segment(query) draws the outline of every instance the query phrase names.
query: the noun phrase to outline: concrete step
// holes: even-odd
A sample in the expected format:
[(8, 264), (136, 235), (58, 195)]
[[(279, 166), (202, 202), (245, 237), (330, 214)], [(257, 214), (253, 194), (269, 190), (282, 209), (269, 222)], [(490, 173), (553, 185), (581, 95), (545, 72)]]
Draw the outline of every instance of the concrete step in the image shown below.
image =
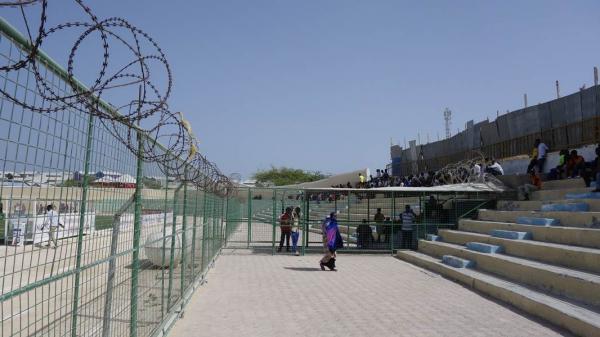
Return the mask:
[(583, 178), (578, 178), (576, 179), (570, 179), (554, 180), (544, 181), (542, 184), (542, 188), (546, 190), (556, 190), (565, 189), (584, 188), (586, 187)]
[(588, 273), (542, 263), (522, 258), (501, 254), (489, 254), (472, 251), (462, 246), (444, 242), (419, 240), (419, 251), (432, 256), (440, 258), (444, 255), (451, 255), (473, 261), (477, 269), (499, 275), (510, 280), (528, 285), (542, 290), (596, 307), (600, 309), (600, 275)]
[(553, 227), (549, 227), (529, 225), (523, 225), (507, 222), (496, 222), (465, 219), (459, 220), (459, 230), (486, 234), (490, 234), (492, 230), (503, 230), (525, 232), (530, 232), (534, 241), (546, 242), (594, 248), (600, 248), (600, 229), (593, 229), (557, 226)]
[(522, 201), (502, 200), (497, 202), (497, 210), (508, 211), (540, 211), (542, 206), (548, 204), (560, 204), (581, 203), (585, 203), (589, 205), (589, 211), (594, 212), (600, 212), (600, 199), (579, 199), (573, 200), (566, 199), (562, 200), (549, 200), (545, 201), (539, 200)]
[(457, 268), (473, 268), (475, 265), (473, 261), (468, 260), (460, 258), (455, 256), (449, 255), (445, 255), (443, 256), (442, 257), (442, 263), (443, 263), (452, 267)]
[(559, 226), (561, 225), (560, 220), (552, 218), (531, 217), (529, 216), (520, 216), (516, 218), (515, 223), (520, 224), (530, 225), (547, 226)]
[(558, 219), (561, 226), (577, 227), (584, 228), (600, 228), (600, 212), (564, 212), (520, 211), (508, 211), (486, 210), (479, 210), (478, 216), (478, 220), (504, 222), (517, 222), (517, 218), (522, 217), (543, 218)]
[(532, 237), (530, 232), (523, 232), (515, 231), (501, 230), (495, 229), (490, 232), (490, 235), (493, 237), (508, 239), (513, 240), (531, 240)]
[(533, 200), (552, 200), (565, 199), (566, 194), (575, 193), (577, 194), (590, 192), (594, 188), (572, 188), (555, 190), (549, 189), (545, 189), (543, 184), (542, 189), (538, 191), (532, 192), (530, 199)]
[(502, 246), (487, 243), (481, 242), (468, 242), (463, 245), (465, 245), (467, 249), (478, 252), (490, 254), (503, 253), (504, 250)]
[(515, 240), (499, 238), (484, 234), (452, 230), (438, 230), (443, 242), (461, 245), (465, 245), (472, 242), (479, 242), (499, 246), (503, 248), (505, 254), (534, 260), (542, 262), (599, 274), (600, 274), (600, 249), (586, 248), (545, 242), (541, 242), (530, 240)]
[(557, 211), (580, 212), (590, 212), (590, 208), (589, 204), (580, 202), (567, 202), (569, 203), (551, 204), (546, 204), (542, 205), (540, 211), (546, 211), (544, 212), (553, 211)]
[(600, 336), (600, 314), (588, 309), (545, 294), (506, 280), (472, 269), (465, 268), (459, 269), (448, 266), (442, 263), (437, 259), (422, 253), (408, 250), (402, 250), (397, 253), (397, 258), (427, 269), (463, 284), (479, 292), (509, 304), (527, 313), (565, 329), (576, 335), (589, 337), (594, 336)]

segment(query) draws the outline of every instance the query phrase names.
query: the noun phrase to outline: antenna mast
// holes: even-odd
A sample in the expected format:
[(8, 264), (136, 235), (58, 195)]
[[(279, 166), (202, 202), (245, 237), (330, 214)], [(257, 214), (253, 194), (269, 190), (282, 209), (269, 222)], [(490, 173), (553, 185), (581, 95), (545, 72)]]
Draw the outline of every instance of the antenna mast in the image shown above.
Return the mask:
[(445, 108), (444, 113), (443, 111), (445, 123), (446, 138), (450, 138), (451, 136), (451, 123), (452, 113), (450, 109), (449, 108)]

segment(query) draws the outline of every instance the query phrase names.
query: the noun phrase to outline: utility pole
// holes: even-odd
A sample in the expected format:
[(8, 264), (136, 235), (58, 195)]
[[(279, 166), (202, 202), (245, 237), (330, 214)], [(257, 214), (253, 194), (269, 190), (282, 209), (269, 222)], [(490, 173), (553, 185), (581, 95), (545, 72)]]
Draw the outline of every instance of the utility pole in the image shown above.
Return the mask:
[(557, 79), (555, 83), (556, 87), (556, 93), (557, 99), (560, 98), (560, 91), (559, 82)]
[(597, 86), (598, 84), (598, 68), (596, 67), (594, 67), (594, 85)]
[(524, 97), (524, 108), (527, 108), (528, 106), (528, 102), (527, 95), (525, 92)]

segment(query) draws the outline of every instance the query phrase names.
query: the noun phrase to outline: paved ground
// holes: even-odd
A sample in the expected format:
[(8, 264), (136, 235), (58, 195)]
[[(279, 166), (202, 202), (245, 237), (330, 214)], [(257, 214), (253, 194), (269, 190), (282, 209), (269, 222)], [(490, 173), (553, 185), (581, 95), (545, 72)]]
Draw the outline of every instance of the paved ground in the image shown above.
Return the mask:
[(447, 336), (560, 336), (564, 334), (439, 276), (389, 256), (379, 255), (340, 255), (338, 261), (339, 272), (322, 272), (318, 266), (319, 255), (308, 255), (304, 257), (260, 255), (243, 250), (233, 250), (220, 257), (208, 277), (209, 283), (199, 289), (186, 309), (184, 318), (177, 322), (170, 335), (175, 337), (192, 336), (258, 336), (262, 337), (279, 336)]

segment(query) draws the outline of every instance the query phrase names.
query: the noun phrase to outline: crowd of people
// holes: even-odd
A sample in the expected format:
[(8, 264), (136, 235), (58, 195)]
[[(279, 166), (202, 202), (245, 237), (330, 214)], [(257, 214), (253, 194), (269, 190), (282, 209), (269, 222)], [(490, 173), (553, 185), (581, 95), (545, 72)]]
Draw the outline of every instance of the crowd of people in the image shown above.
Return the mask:
[(571, 179), (582, 178), (588, 188), (593, 180), (597, 183), (594, 192), (600, 192), (600, 187), (598, 183), (600, 179), (600, 146), (595, 149), (596, 157), (590, 161), (586, 161), (584, 157), (579, 154), (577, 150), (572, 150), (564, 149), (559, 152), (559, 161), (557, 166), (551, 169), (547, 177), (548, 180)]
[[(583, 179), (585, 183), (586, 187), (590, 187), (592, 181), (596, 181), (596, 188), (591, 192), (600, 192), (600, 147), (596, 147), (595, 152), (596, 157), (590, 161), (586, 161), (584, 157), (579, 154), (577, 150), (562, 149), (559, 153), (558, 164), (550, 169), (546, 176), (546, 180), (578, 179)], [(529, 200), (531, 192), (538, 190), (542, 188), (542, 175), (546, 161), (549, 147), (539, 139), (536, 139), (532, 148), (530, 156), (530, 162), (527, 168), (527, 173), (530, 177), (530, 182), (519, 186), (518, 191), (518, 198), (521, 200)]]
[[(354, 236), (356, 240), (356, 249), (367, 249), (388, 247), (393, 236), (396, 243), (394, 247), (407, 249), (414, 248), (415, 239), (413, 226), (417, 221), (417, 216), (410, 205), (405, 205), (404, 211), (391, 219), (383, 214), (382, 209), (378, 208), (376, 213), (373, 217), (373, 223), (365, 219), (356, 227)], [(325, 270), (326, 267), (333, 271), (336, 271), (336, 251), (344, 246), (344, 242), (340, 233), (337, 221), (337, 212), (332, 212), (321, 222), (321, 228), (324, 254), (319, 263), (321, 270)], [(277, 252), (283, 252), (284, 243), (287, 251), (299, 255), (298, 245), (301, 214), (301, 207), (287, 207), (279, 218), (280, 240)], [(438, 201), (432, 196), (427, 204), (429, 212), (434, 212)], [(392, 222), (400, 225), (392, 227)]]
[[(460, 167), (452, 174), (446, 170), (430, 171), (398, 177), (389, 175), (387, 169), (377, 169), (375, 176), (369, 175), (368, 179), (360, 172), (358, 176), (359, 180), (355, 187), (360, 188), (400, 187), (428, 187), (462, 183), (468, 181), (472, 181), (483, 180), (485, 174), (496, 176), (504, 175), (504, 171), (499, 162), (492, 158), (484, 158), (486, 159), (472, 161), (469, 167)], [(352, 186), (348, 181), (347, 186)], [(331, 186), (334, 187), (342, 187), (340, 186)]]

